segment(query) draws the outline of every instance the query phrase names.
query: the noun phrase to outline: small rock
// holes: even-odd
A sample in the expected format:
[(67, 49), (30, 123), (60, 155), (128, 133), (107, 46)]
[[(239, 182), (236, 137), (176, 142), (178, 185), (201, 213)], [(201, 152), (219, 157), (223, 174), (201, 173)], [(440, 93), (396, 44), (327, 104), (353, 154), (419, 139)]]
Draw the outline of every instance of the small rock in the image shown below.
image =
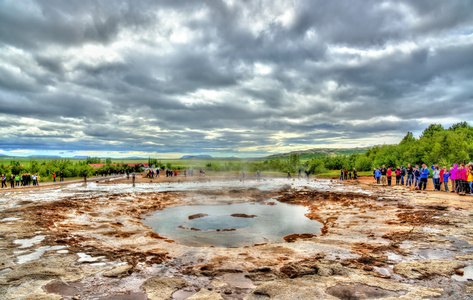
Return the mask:
[(223, 299), (221, 295), (216, 291), (204, 289), (201, 289), (199, 292), (188, 298), (186, 299), (191, 300), (221, 300)]
[(185, 280), (178, 278), (162, 278), (154, 277), (146, 280), (141, 286), (145, 291), (149, 299), (155, 300), (162, 299), (166, 299), (170, 298), (175, 291), (184, 287), (188, 284)]
[(455, 273), (456, 275), (463, 276), (464, 275), (464, 271), (457, 269), (456, 268)]
[(124, 277), (129, 275), (133, 267), (132, 266), (127, 264), (127, 265), (120, 266), (110, 270), (103, 273), (103, 276), (108, 277), (115, 277), (119, 278)]
[(367, 266), (367, 265), (363, 267), (363, 270), (368, 271), (372, 271), (373, 269), (373, 267), (371, 266)]
[(465, 264), (453, 261), (439, 260), (425, 259), (427, 260), (421, 260), (402, 262), (393, 267), (395, 272), (407, 278), (412, 279), (419, 279), (426, 278), (437, 275), (448, 277), (454, 274), (456, 269), (463, 268)]
[(81, 299), (81, 298), (80, 294), (78, 294), (72, 297), (73, 300), (77, 300)]

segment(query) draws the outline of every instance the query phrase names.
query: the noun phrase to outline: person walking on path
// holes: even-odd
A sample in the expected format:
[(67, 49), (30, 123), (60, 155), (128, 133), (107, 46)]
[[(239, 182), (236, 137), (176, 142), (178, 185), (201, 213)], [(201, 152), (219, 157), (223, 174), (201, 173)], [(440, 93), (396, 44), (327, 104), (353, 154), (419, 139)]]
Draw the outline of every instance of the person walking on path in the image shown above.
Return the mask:
[(1, 179), (2, 183), (2, 187), (1, 188), (5, 187), (6, 189), (7, 187), (6, 182), (6, 178), (4, 174), (2, 174)]
[(14, 188), (15, 186), (15, 178), (13, 174), (11, 174), (10, 179), (10, 184), (11, 188)]
[(390, 186), (391, 186), (392, 182), (392, 172), (391, 168), (388, 168), (387, 173), (387, 185)]

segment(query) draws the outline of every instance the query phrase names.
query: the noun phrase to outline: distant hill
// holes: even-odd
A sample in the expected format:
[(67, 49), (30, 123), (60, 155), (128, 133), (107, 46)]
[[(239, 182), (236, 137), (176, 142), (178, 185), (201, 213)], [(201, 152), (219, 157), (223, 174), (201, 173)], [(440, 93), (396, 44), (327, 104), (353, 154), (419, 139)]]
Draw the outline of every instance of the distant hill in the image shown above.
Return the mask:
[(89, 157), (87, 156), (75, 156), (72, 158), (77, 159), (86, 159)]
[(43, 158), (56, 159), (60, 159), (61, 157), (62, 156), (52, 155), (31, 155), (26, 157), (31, 158)]
[(213, 158), (212, 156), (208, 155), (185, 155), (180, 158), (181, 159), (206, 159)]
[(308, 159), (327, 156), (346, 155), (350, 155), (354, 153), (362, 154), (373, 147), (357, 147), (355, 148), (317, 148), (306, 150), (294, 151), (287, 153), (275, 154), (266, 157), (269, 159), (280, 157), (281, 158), (288, 157), (292, 154), (299, 154), (301, 159)]

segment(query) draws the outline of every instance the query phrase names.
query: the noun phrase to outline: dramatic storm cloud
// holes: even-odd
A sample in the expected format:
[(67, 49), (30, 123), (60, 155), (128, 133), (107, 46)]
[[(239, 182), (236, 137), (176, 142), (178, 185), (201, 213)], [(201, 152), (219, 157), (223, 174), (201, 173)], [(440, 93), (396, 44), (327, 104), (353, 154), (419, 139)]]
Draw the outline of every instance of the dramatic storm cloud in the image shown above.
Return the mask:
[(167, 153), (205, 153), (217, 156), (251, 156), (319, 147), (351, 147), (398, 142), (409, 130), (417, 133), (431, 123), (451, 124), (462, 121), (473, 122), (473, 0), (372, 1), (368, 0), (333, 1), (320, 0), (222, 1), (124, 1), (0, 0), (0, 153), (93, 153), (103, 151), (122, 155), (150, 153), (165, 157)]

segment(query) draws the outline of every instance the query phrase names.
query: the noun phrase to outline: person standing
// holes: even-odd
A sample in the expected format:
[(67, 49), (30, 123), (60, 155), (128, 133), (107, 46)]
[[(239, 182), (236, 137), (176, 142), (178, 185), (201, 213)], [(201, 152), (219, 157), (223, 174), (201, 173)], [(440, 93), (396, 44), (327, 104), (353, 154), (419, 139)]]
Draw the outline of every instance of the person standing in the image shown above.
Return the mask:
[(302, 176), (301, 173), (302, 175), (302, 171), (300, 168), (298, 171), (298, 179), (301, 179), (302, 177)]
[(60, 182), (64, 181), (64, 175), (62, 170), (60, 173)]
[(242, 171), (242, 179), (245, 180), (245, 173), (246, 173), (244, 168)]
[(383, 165), (380, 171), (381, 173), (381, 183), (383, 186), (387, 184), (386, 183), (387, 170), (385, 166), (386, 165)]
[(16, 186), (20, 186), (20, 175), (19, 174), (15, 176), (15, 180)]
[(6, 182), (6, 178), (4, 174), (2, 174), (1, 179), (2, 183), (2, 187), (1, 188), (5, 187), (6, 188), (7, 187)]
[(451, 192), (456, 192), (456, 184), (458, 173), (458, 164), (453, 164), (453, 166), (450, 170), (450, 177), (452, 184), (452, 188)]
[(425, 190), (427, 185), (429, 173), (430, 173), (429, 170), (425, 164), (422, 165), (421, 173), (420, 177), (421, 177), (420, 181), (419, 190)]
[(387, 185), (390, 186), (391, 186), (392, 180), (392, 172), (391, 168), (388, 168), (387, 171)]
[(401, 174), (401, 169), (398, 167), (400, 166), (398, 166), (395, 171), (396, 179), (396, 185), (399, 185), (400, 184)]
[(448, 183), (449, 178), (450, 174), (447, 170), (446, 166), (444, 166), (443, 169), (443, 176), (442, 174), (444, 186), (445, 190), (445, 192), (449, 192)]
[(409, 163), (408, 166), (406, 170), (407, 172), (407, 177), (406, 186), (411, 186), (413, 182), (413, 171), (414, 171), (412, 166)]
[(419, 187), (420, 181), (420, 172), (419, 167), (417, 164), (416, 167), (414, 169), (414, 187), (417, 188)]
[(134, 171), (132, 173), (132, 180), (133, 186), (135, 183), (135, 175), (136, 175)]
[(377, 167), (375, 170), (375, 175), (377, 184), (380, 184), (381, 173), (379, 169)]
[(257, 180), (259, 181), (261, 178), (261, 172), (259, 168), (257, 171)]
[(354, 167), (353, 172), (353, 176), (354, 180), (355, 180), (359, 179), (357, 177), (357, 171)]
[(14, 188), (15, 186), (15, 178), (13, 174), (11, 174), (10, 179), (10, 184), (11, 188)]
[(403, 185), (404, 185), (404, 180), (406, 173), (406, 169), (404, 168), (405, 167), (401, 165), (400, 173), (401, 179), (400, 184)]
[(340, 172), (340, 178), (338, 179), (343, 180), (343, 176), (344, 178), (343, 173), (343, 169), (341, 169)]
[(84, 181), (86, 184), (87, 180), (87, 173), (86, 169), (83, 173)]
[(434, 186), (434, 191), (440, 191), (440, 172), (438, 166), (439, 165), (432, 165), (431, 168), (433, 171), (432, 175)]
[(37, 180), (36, 174), (33, 174), (32, 178), (33, 182), (33, 186), (36, 186), (36, 178)]
[(53, 180), (54, 183), (56, 180), (56, 173), (54, 173), (52, 174)]
[(470, 195), (472, 195), (473, 197), (473, 165), (471, 163), (468, 165), (467, 176), (467, 180), (469, 185), (470, 191)]

